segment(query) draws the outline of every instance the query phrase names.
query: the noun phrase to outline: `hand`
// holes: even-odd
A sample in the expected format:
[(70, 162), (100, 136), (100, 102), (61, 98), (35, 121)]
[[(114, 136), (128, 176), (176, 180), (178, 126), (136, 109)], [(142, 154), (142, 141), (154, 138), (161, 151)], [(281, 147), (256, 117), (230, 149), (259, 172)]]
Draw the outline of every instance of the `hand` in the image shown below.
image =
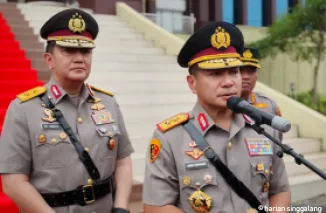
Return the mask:
[(120, 208), (113, 208), (112, 213), (130, 213), (130, 211), (126, 209)]

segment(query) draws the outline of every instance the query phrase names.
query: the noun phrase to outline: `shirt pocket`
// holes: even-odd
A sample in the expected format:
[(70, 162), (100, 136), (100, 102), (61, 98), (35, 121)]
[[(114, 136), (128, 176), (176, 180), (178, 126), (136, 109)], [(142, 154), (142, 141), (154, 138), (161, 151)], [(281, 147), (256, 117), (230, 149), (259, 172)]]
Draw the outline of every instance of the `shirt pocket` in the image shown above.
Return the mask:
[(207, 170), (199, 170), (195, 171), (190, 171), (186, 172), (179, 176), (180, 194), (180, 201), (185, 212), (198, 212), (206, 210), (206, 206), (210, 206), (209, 212), (219, 212), (223, 206), (222, 202), (223, 198), (223, 193), (220, 188), (217, 179), (216, 175), (212, 172)]
[(95, 127), (97, 140), (94, 140), (93, 145), (93, 149), (95, 150), (96, 154), (96, 159), (97, 163), (96, 164), (98, 167), (99, 171), (101, 171), (101, 177), (108, 177), (114, 172), (118, 147), (121, 134), (119, 130), (116, 126), (115, 124), (104, 124), (106, 125), (97, 126)]
[(270, 156), (263, 156), (259, 157), (254, 157), (250, 159), (251, 169), (252, 179), (251, 184), (252, 182), (252, 189), (257, 196), (258, 194), (258, 197), (262, 203), (266, 203), (268, 201), (268, 197), (270, 185), (270, 181), (272, 173), (272, 157)]
[(34, 162), (35, 168), (46, 169), (57, 169), (70, 167), (72, 164), (72, 160), (71, 156), (74, 155), (79, 156), (74, 146), (71, 142), (69, 137), (64, 131), (60, 131), (52, 130), (53, 131), (40, 132), (35, 134), (35, 153)]

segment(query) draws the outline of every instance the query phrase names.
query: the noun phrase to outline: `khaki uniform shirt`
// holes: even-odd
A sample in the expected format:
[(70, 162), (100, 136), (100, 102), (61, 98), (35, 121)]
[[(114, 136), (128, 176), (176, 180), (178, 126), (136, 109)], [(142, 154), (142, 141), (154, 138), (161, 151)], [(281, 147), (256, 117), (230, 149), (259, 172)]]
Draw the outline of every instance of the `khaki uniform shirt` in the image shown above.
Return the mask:
[[(201, 195), (205, 198), (207, 203), (211, 197), (211, 207), (209, 212), (220, 213), (234, 213), (245, 212), (251, 208), (247, 202), (239, 197), (224, 180), (220, 173), (209, 162), (201, 152), (194, 147), (194, 143), (191, 138), (181, 124), (164, 132), (155, 129), (147, 155), (143, 196), (143, 204), (156, 206), (173, 205), (188, 213), (195, 212), (192, 207), (193, 203), (198, 203), (199, 209), (201, 204), (206, 203), (202, 200), (196, 200), (196, 192), (200, 191), (206, 193)], [(223, 130), (216, 126), (214, 122), (198, 102), (189, 114), (190, 120), (197, 128), (201, 134), (220, 157), (221, 159), (235, 175), (241, 181), (253, 192), (263, 205), (268, 205), (269, 196), (282, 192), (289, 191), (289, 184), (283, 160), (277, 157), (276, 153), (279, 149), (277, 145), (273, 143), (263, 136), (258, 134), (245, 124), (244, 116), (236, 113), (232, 124), (230, 132)], [(270, 133), (273, 137), (278, 137), (277, 132), (271, 129), (266, 127), (266, 131)], [(178, 119), (170, 119), (171, 122)]]
[[(69, 138), (60, 127), (57, 122), (50, 123), (45, 108), (42, 104), (40, 97), (36, 97), (23, 103), (18, 99), (14, 100), (9, 106), (5, 120), (1, 137), (0, 146), (0, 174), (9, 173), (24, 174), (28, 175), (31, 183), (40, 193), (49, 193), (62, 192), (75, 189), (81, 185), (86, 185), (87, 181), (90, 177), (82, 162), (79, 158), (76, 150)], [(82, 145), (88, 150), (91, 157), (98, 169), (102, 180), (109, 177), (114, 171), (117, 160), (128, 156), (133, 152), (133, 148), (128, 136), (120, 109), (115, 98), (101, 92), (94, 92), (86, 83), (83, 87), (80, 96), (76, 98), (69, 97), (53, 78), (46, 85), (47, 90), (46, 93), (57, 108), (62, 111), (63, 115)], [(113, 206), (112, 199), (112, 194), (108, 195), (92, 204), (83, 207), (78, 205), (65, 207), (53, 208), (58, 213), (108, 213)], [(107, 113), (110, 123), (100, 125), (96, 124), (92, 117), (92, 113)], [(108, 146), (110, 134), (117, 144), (110, 150)], [(101, 99), (99, 106), (89, 102)]]
[(266, 112), (268, 112), (276, 115), (281, 116), (280, 108), (277, 106), (276, 102), (269, 98), (263, 94), (259, 92), (251, 92), (251, 94), (249, 96), (247, 101), (254, 106)]

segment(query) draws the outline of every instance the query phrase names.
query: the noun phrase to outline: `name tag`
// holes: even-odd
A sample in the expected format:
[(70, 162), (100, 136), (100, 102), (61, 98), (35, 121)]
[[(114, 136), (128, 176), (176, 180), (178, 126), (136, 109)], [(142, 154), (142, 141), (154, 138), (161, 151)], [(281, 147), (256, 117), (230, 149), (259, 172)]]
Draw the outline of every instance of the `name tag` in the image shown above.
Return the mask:
[(199, 162), (190, 163), (186, 163), (185, 166), (186, 170), (196, 170), (206, 168), (208, 168), (208, 161), (197, 161)]
[(43, 130), (61, 130), (62, 128), (60, 124), (58, 123), (42, 123), (41, 126)]
[(250, 156), (258, 156), (269, 155), (273, 155), (273, 148), (271, 142), (266, 138), (245, 138), (245, 140), (249, 153)]

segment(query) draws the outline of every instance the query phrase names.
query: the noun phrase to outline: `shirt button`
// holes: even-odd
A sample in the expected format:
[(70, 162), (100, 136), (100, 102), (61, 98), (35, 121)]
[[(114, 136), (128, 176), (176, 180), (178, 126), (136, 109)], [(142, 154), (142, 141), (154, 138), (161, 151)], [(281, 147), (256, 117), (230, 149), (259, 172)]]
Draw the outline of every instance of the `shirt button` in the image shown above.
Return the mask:
[(232, 143), (233, 142), (229, 141), (227, 146), (229, 150), (230, 149), (232, 148)]
[(78, 117), (78, 119), (77, 120), (79, 124), (83, 123), (83, 118), (82, 117)]
[(56, 144), (56, 142), (57, 142), (55, 138), (54, 138), (51, 140), (52, 144)]

